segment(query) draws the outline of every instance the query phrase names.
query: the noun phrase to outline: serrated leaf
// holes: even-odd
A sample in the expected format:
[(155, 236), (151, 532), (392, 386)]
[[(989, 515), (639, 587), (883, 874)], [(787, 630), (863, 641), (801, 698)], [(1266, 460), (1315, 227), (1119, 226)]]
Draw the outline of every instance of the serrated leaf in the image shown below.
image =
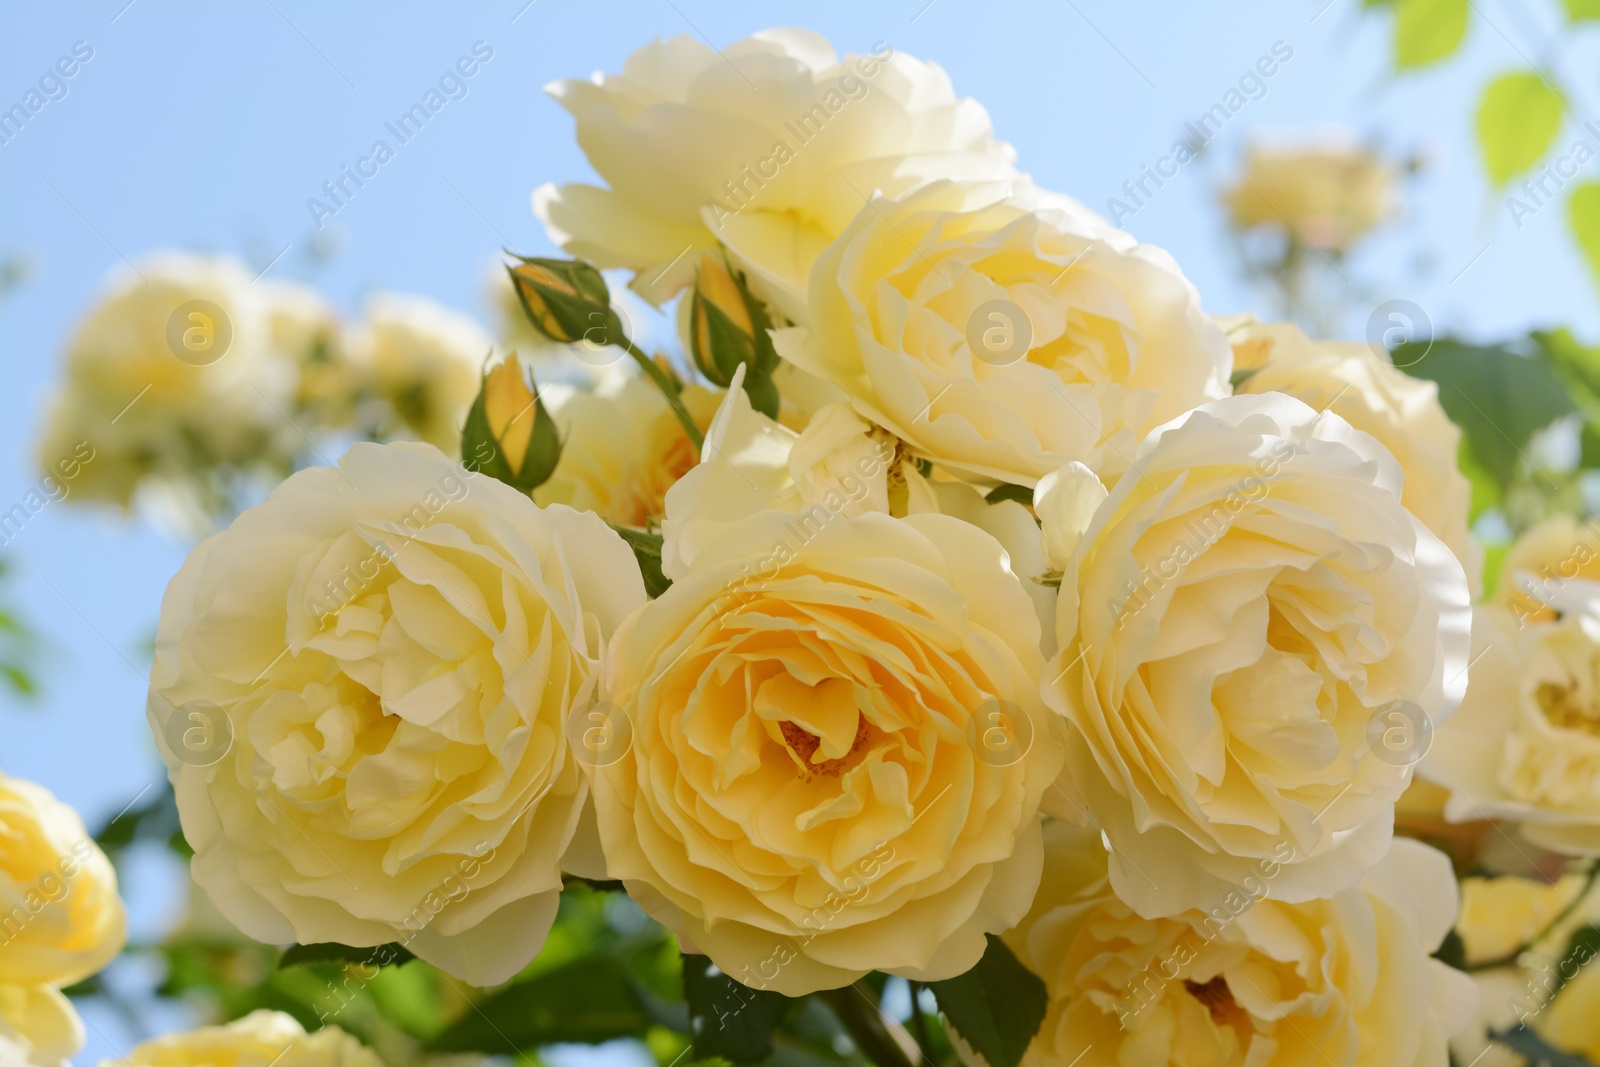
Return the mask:
[(1475, 346), (1441, 338), (1430, 342), (1412, 342), (1395, 348), (1394, 363), (1416, 377), (1437, 382), (1441, 407), (1461, 429), (1473, 463), (1461, 464), (1470, 477), (1475, 464), (1502, 489), (1515, 476), (1531, 436), (1559, 418), (1577, 410), (1561, 382), (1543, 362), (1499, 347)]
[(662, 572), (662, 557), (663, 537), (659, 534), (613, 524), (608, 524), (632, 549), (641, 569), (647, 594), (652, 600), (663, 594), (673, 584)]
[(488, 997), (427, 1045), (430, 1051), (477, 1052), (502, 1055), (553, 1043), (574, 1042), (595, 1044), (622, 1037), (640, 1036), (653, 1024), (640, 995), (620, 963), (607, 956), (591, 956), (508, 987)]
[(1530, 1067), (1593, 1067), (1589, 1060), (1581, 1056), (1566, 1052), (1549, 1045), (1539, 1034), (1523, 1025), (1499, 1031), (1490, 1030), (1487, 1035), (1492, 1040), (1501, 1044), (1525, 1057)]
[(998, 937), (989, 933), (985, 954), (976, 966), (958, 977), (928, 984), (951, 1027), (993, 1067), (1016, 1067), (1044, 1018), (1048, 1002), (1047, 990), (1039, 977), (1027, 969)]
[(1396, 0), (1394, 52), (1397, 69), (1405, 70), (1424, 66), (1447, 58), (1459, 48), (1468, 27), (1469, 0)]
[(1600, 183), (1588, 182), (1575, 188), (1568, 200), (1567, 209), (1569, 226), (1595, 280), (1600, 281)]
[(294, 944), (284, 951), (277, 964), (280, 969), (304, 964), (332, 962), (369, 966), (401, 965), (416, 958), (413, 953), (398, 943), (367, 947), (353, 947), (338, 943)]
[(734, 1063), (755, 1063), (766, 1059), (773, 1053), (773, 1032), (796, 1001), (775, 992), (748, 987), (716, 969), (707, 956), (686, 953), (683, 957), (683, 986), (688, 1008), (694, 1054), (698, 1057), (722, 1057)]
[(1563, 97), (1546, 79), (1535, 73), (1520, 72), (1501, 75), (1486, 86), (1480, 99), (1476, 119), (1476, 134), (1485, 169), (1496, 186), (1504, 186), (1515, 176), (1530, 168), (1545, 155), (1561, 128), (1564, 105)]

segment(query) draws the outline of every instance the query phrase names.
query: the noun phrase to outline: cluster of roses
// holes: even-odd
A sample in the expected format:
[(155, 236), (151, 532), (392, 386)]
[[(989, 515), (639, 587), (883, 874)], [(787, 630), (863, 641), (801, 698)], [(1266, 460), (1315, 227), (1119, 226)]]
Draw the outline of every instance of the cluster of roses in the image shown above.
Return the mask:
[[(870, 93), (839, 93), (855, 65), (813, 35), (783, 30), (714, 51), (686, 37), (647, 45), (616, 75), (554, 86), (604, 184), (541, 188), (534, 207), (576, 263), (524, 260), (511, 269), (532, 322), (555, 341), (625, 343), (678, 418), (670, 445), (615, 424), (609, 435), (687, 457), (633, 456), (659, 483), (624, 509), (536, 502), (538, 481), (588, 447), (570, 435), (553, 462), (545, 407), (512, 359), (490, 374), (466, 431), (495, 454), (467, 470), (428, 444), (355, 444), (336, 466), (302, 470), (192, 554), (164, 598), (148, 710), (175, 788), (197, 880), (239, 929), (264, 942), (404, 943), (420, 957), (476, 985), (508, 981), (541, 950), (566, 876), (617, 879), (646, 911), (729, 975), (791, 996), (838, 987), (875, 970), (927, 982), (965, 973), (998, 934), (1047, 985), (1050, 1010), (1027, 1055), (1033, 1063), (1445, 1064), (1445, 1039), (1473, 1019), (1476, 988), (1432, 956), (1455, 922), (1459, 890), (1444, 855), (1393, 834), (1394, 808), (1422, 752), (1393, 742), (1394, 722), (1426, 737), (1466, 691), (1478, 554), (1467, 532), (1468, 490), (1436, 391), (1362, 345), (1315, 344), (1292, 327), (1211, 319), (1173, 260), (1021, 174), (979, 104), (957, 98), (939, 67), (877, 48)], [(595, 268), (626, 270), (648, 301), (676, 299), (690, 366), (646, 358), (621, 337)], [(224, 710), (230, 744), (192, 753), (178, 740), (196, 707)], [(471, 856), (476, 876), (418, 931), (408, 921)], [(739, 211), (720, 206), (747, 162), (781, 155), (786, 165), (740, 186)], [(798, 144), (786, 124), (821, 105), (828, 121)], [(1596, 639), (1563, 619), (1544, 644)]]

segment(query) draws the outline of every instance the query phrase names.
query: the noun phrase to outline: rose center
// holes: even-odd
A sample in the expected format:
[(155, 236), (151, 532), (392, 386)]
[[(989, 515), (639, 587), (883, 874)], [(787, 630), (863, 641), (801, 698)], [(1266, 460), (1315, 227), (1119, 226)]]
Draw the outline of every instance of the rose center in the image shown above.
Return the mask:
[(1226, 1017), (1237, 1008), (1235, 1001), (1224, 977), (1219, 974), (1203, 984), (1186, 979), (1184, 985), (1191, 995), (1207, 1007), (1214, 1022), (1223, 1023)]
[(844, 756), (813, 763), (812, 758), (821, 743), (821, 738), (788, 719), (777, 724), (785, 742), (802, 764), (802, 777), (808, 780), (815, 774), (838, 778), (853, 758), (868, 745), (869, 727), (864, 717), (858, 717), (855, 735), (850, 749)]
[(1587, 700), (1580, 686), (1575, 681), (1564, 684), (1552, 682), (1543, 682), (1535, 689), (1535, 698), (1550, 725), (1557, 728), (1577, 730), (1600, 737), (1600, 709)]

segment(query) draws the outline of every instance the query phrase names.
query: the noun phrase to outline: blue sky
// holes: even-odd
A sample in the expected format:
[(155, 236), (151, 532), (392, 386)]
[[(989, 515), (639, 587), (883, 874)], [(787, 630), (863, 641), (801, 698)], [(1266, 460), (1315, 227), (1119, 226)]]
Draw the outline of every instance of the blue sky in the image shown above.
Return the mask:
[[(31, 448), (67, 335), (111, 268), (161, 246), (234, 252), (278, 276), (311, 282), (348, 312), (373, 288), (421, 293), (485, 318), (484, 277), (502, 244), (528, 253), (551, 250), (528, 201), (539, 183), (589, 177), (566, 114), (540, 90), (551, 79), (619, 68), (626, 53), (656, 36), (696, 34), (719, 46), (766, 26), (797, 25), (826, 34), (841, 51), (869, 51), (878, 40), (946, 67), (959, 93), (979, 98), (1034, 179), (1101, 209), (1279, 42), (1294, 53), (1198, 159), (1124, 223), (1138, 238), (1170, 249), (1214, 312), (1265, 309), (1238, 275), (1215, 206), (1215, 191), (1251, 137), (1347, 129), (1401, 154), (1421, 151), (1428, 169), (1407, 188), (1405, 219), (1362, 251), (1346, 270), (1359, 285), (1349, 323), (1358, 337), (1369, 310), (1388, 298), (1419, 303), (1439, 330), (1481, 339), (1564, 323), (1592, 341), (1600, 331), (1592, 279), (1570, 244), (1559, 205), (1542, 210), (1518, 227), (1482, 177), (1471, 141), (1472, 101), (1490, 75), (1537, 59), (1590, 70), (1596, 43), (1583, 35), (1552, 51), (1553, 0), (1483, 0), (1461, 57), (1439, 70), (1397, 79), (1388, 71), (1389, 19), (1363, 15), (1360, 0), (1017, 2), (934, 0), (719, 4), (704, 0), (506, 0), (469, 4), (321, 4), (300, 0), (250, 0), (235, 4), (102, 0), (85, 4), (0, 7), (0, 110), (12, 105), (80, 41), (94, 53), (0, 154), (0, 256), (24, 255), (31, 273), (0, 302), (0, 511), (36, 484)], [(160, 773), (143, 719), (146, 655), (162, 591), (187, 546), (150, 526), (68, 503), (50, 503), (4, 551), (16, 568), (10, 597), (47, 638), (36, 663), (45, 693), (31, 706), (0, 697), (0, 768), (42, 781), (96, 823), (119, 810)], [(318, 232), (305, 203), (479, 41), (494, 54), (441, 113)], [(129, 890), (146, 931), (180, 904), (163, 874), (138, 872)], [(102, 1018), (81, 1063), (112, 1054), (122, 1031)], [(1597, 114), (1580, 98), (1573, 107), (1580, 120)], [(1582, 132), (1574, 122), (1558, 141), (1568, 146)]]

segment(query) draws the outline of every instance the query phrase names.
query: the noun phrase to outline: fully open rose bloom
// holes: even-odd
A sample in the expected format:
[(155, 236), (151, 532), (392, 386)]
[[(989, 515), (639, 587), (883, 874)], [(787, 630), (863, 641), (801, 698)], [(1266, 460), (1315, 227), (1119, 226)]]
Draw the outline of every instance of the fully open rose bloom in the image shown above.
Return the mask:
[(1070, 461), (1082, 461), (1109, 479), (1126, 467), (1140, 438), (1157, 425), (1227, 391), (1230, 351), (1220, 327), (1201, 313), (1198, 296), (1165, 252), (1137, 243), (1097, 218), (1044, 194), (996, 200), (1006, 190), (939, 182), (897, 200), (876, 198), (815, 262), (805, 327), (773, 334), (781, 356), (846, 392), (863, 416), (901, 437), (912, 451), (968, 475), (1028, 486)]
[[(1453, 554), (1400, 504), (1402, 472), (1387, 450), (1331, 412), (1318, 413), (1288, 396), (1269, 394), (1219, 400), (1163, 427), (1141, 446), (1135, 466), (1097, 507), (1064, 568), (1056, 619), (1062, 650), (1044, 674), (1046, 699), (1072, 723), (1063, 788), (1052, 811), (1103, 827), (1112, 848), (1111, 877), (1118, 894), (1143, 915), (1173, 914), (1224, 894), (1268, 857), (1282, 864), (1272, 895), (1299, 902), (1343, 890), (1384, 854), (1391, 836), (1393, 803), (1409, 781), (1416, 752), (1374, 751), (1369, 739), (1391, 726), (1384, 714), (1402, 714), (1418, 740), (1455, 708), (1465, 687), (1470, 616), (1465, 578)], [(1041, 508), (1047, 540), (1059, 538), (1060, 507), (1045, 493)]]
[(930, 179), (1002, 179), (1013, 175), (1012, 150), (994, 138), (987, 112), (972, 99), (956, 99), (946, 72), (877, 42), (871, 53), (838, 58), (827, 40), (811, 32), (784, 29), (761, 32), (718, 51), (690, 36), (655, 41), (628, 57), (621, 74), (555, 82), (546, 89), (576, 118), (578, 143), (609, 188), (578, 184), (541, 187), (533, 203), (557, 244), (602, 268), (625, 267), (637, 273), (635, 288), (657, 303), (691, 283), (698, 256), (688, 252), (722, 243), (787, 317), (800, 314), (811, 262), (878, 190), (894, 196)]
[(57, 990), (100, 971), (119, 953), (126, 939), (126, 919), (111, 863), (95, 844), (76, 812), (34, 783), (0, 774), (0, 1064), (62, 1065), (83, 1046), (84, 1029), (68, 1000)]
[(998, 541), (973, 525), (939, 514), (897, 519), (873, 511), (850, 517), (820, 505), (799, 514), (768, 509), (731, 524), (690, 558), (669, 590), (625, 622), (610, 650), (603, 692), (632, 734), (625, 752), (595, 768), (594, 795), (609, 870), (649, 912), (744, 984), (794, 995), (843, 985), (874, 969), (917, 978), (948, 978), (971, 968), (983, 954), (986, 933), (1005, 930), (1025, 913), (1039, 880), (1039, 798), (1062, 764), (1057, 729), (1037, 695), (1039, 629), (1029, 600)]
[(1558, 601), (1566, 609), (1559, 617), (1520, 624), (1515, 613), (1495, 606), (1480, 606), (1474, 620), (1474, 671), (1459, 713), (1435, 737), (1421, 772), (1452, 791), (1444, 815), (1455, 822), (1494, 818), (1520, 822), (1522, 834), (1543, 847), (1571, 854), (1600, 855), (1600, 599), (1589, 596)]
[(1316, 342), (1292, 324), (1249, 324), (1229, 334), (1237, 352), (1240, 345), (1265, 345), (1266, 361), (1239, 385), (1239, 393), (1282, 392), (1321, 410), (1330, 408), (1357, 429), (1375, 436), (1394, 456), (1405, 474), (1401, 503), (1457, 555), (1475, 596), (1481, 584), (1482, 550), (1471, 534), (1468, 522), (1471, 487), (1456, 462), (1462, 434), (1438, 403), (1438, 384), (1400, 371), (1365, 343)]
[(337, 1026), (326, 1026), (309, 1035), (294, 1018), (284, 1013), (262, 1009), (225, 1025), (203, 1027), (191, 1032), (166, 1035), (140, 1043), (124, 1058), (102, 1061), (101, 1067), (306, 1067), (383, 1067), (383, 1061), (360, 1041)]
[(645, 595), (632, 551), (597, 517), (559, 506), (542, 509), (505, 484), (468, 474), (429, 445), (354, 445), (337, 467), (302, 470), (194, 552), (169, 587), (163, 603), (149, 703), (149, 717), (174, 783), (196, 878), (227, 917), (258, 941), (370, 945), (400, 940), (423, 958), (478, 985), (506, 980), (538, 951), (553, 919), (561, 883), (560, 864), (583, 807), (586, 786), (563, 737), (565, 715), (590, 690), (606, 638)]
[(1165, 1064), (1193, 1067), (1448, 1067), (1447, 1038), (1472, 1023), (1478, 995), (1471, 978), (1430, 957), (1448, 933), (1459, 906), (1456, 885), (1446, 856), (1414, 841), (1397, 838), (1383, 859), (1356, 884), (1327, 898), (1292, 904), (1276, 901), (1271, 867), (1235, 893), (1237, 905), (1221, 897), (1173, 918), (1143, 919), (1112, 893), (1099, 834), (1054, 822), (1046, 829), (1047, 855), (1041, 893), (1026, 921), (1004, 938), (1048, 986), (1048, 1014), (1022, 1061), (1024, 1067), (1124, 1067)]

